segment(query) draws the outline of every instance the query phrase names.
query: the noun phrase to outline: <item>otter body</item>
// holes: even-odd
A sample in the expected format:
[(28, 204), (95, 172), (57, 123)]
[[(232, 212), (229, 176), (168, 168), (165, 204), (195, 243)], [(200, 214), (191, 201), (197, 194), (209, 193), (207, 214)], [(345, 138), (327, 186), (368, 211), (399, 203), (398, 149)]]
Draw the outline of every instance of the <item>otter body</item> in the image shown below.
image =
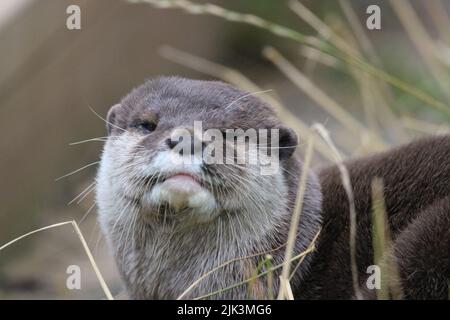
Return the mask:
[[(148, 82), (134, 90), (109, 112), (107, 120), (109, 138), (105, 146), (97, 179), (97, 199), (100, 225), (114, 254), (120, 272), (131, 298), (138, 299), (166, 299), (206, 297), (214, 299), (268, 299), (277, 293), (279, 269), (275, 270), (271, 293), (265, 278), (221, 292), (221, 290), (251, 277), (262, 264), (268, 252), (273, 257), (272, 266), (282, 263), (302, 165), (293, 153), (297, 144), (296, 134), (280, 122), (271, 108), (255, 97), (222, 82), (189, 80), (178, 78), (161, 78)], [(357, 261), (362, 289), (366, 298), (374, 298), (374, 291), (364, 291), (367, 266), (373, 264), (370, 187), (371, 179), (378, 176), (384, 179), (386, 203), (396, 256), (405, 288), (405, 298), (441, 298), (448, 292), (449, 268), (449, 251), (450, 137), (427, 139), (381, 155), (347, 163), (351, 175), (357, 210)], [(317, 250), (305, 256), (300, 265), (292, 264), (296, 271), (290, 282), (296, 298), (332, 298), (349, 299), (354, 297), (350, 271), (348, 202), (336, 167), (332, 167), (309, 173), (294, 255), (304, 252), (320, 229)], [(201, 121), (204, 129), (216, 128), (220, 132), (230, 128), (279, 129), (279, 168), (271, 175), (260, 175), (260, 164), (207, 164), (202, 160), (187, 164), (180, 161), (184, 154), (176, 152), (172, 137), (177, 130), (184, 129), (191, 132), (195, 121)], [(214, 272), (204, 275), (222, 264)]]
[[(366, 281), (369, 275), (366, 267), (373, 265), (371, 181), (375, 178), (382, 178), (384, 186), (384, 197), (392, 241), (394, 261), (398, 267), (403, 297), (407, 299), (448, 299), (448, 288), (450, 280), (450, 136), (444, 136), (423, 139), (384, 153), (361, 159), (346, 162), (349, 172), (354, 193), (357, 216), (356, 256), (361, 290), (365, 298), (376, 298), (375, 291), (367, 290)], [(349, 210), (347, 196), (342, 186), (340, 174), (336, 166), (332, 166), (319, 171), (323, 197), (322, 210), (323, 230), (308, 277), (298, 286), (296, 298), (349, 299), (354, 297), (350, 263), (349, 228)]]

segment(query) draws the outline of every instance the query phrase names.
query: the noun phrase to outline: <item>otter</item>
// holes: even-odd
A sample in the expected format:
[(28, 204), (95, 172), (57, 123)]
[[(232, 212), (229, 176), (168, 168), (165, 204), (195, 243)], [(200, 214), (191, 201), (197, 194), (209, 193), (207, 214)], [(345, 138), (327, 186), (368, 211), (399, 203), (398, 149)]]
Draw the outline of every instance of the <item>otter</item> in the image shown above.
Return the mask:
[[(253, 95), (222, 82), (194, 80), (172, 77), (161, 77), (147, 82), (133, 90), (107, 113), (108, 140), (105, 144), (98, 173), (96, 194), (100, 226), (107, 239), (130, 297), (134, 299), (166, 299), (207, 297), (213, 299), (269, 299), (278, 291), (280, 269), (273, 270), (273, 283), (261, 278), (244, 285), (234, 286), (255, 274), (270, 252), (272, 265), (282, 264), (303, 163), (293, 154), (299, 142), (295, 132), (280, 121), (271, 107)], [(357, 261), (360, 283), (363, 289), (367, 266), (373, 263), (370, 183), (374, 177), (384, 178), (386, 205), (393, 242), (393, 253), (399, 266), (405, 298), (447, 298), (450, 273), (450, 137), (439, 137), (420, 141), (379, 155), (347, 162), (355, 195), (357, 214)], [(319, 233), (315, 250), (296, 264), (290, 282), (295, 299), (349, 299), (354, 297), (350, 268), (348, 202), (336, 165), (308, 173), (300, 221), (293, 254), (304, 253)], [(273, 174), (261, 175), (259, 163), (206, 164), (203, 158), (187, 163), (182, 161), (187, 153), (194, 155), (196, 137), (192, 126), (199, 120), (205, 129), (218, 129), (220, 133), (230, 129), (278, 130), (278, 140), (271, 136), (267, 148), (277, 152), (279, 165)], [(180, 152), (177, 148), (182, 141), (174, 139), (174, 135), (180, 128), (192, 135), (192, 147)], [(366, 298), (374, 298), (374, 291), (362, 290)], [(207, 143), (200, 141), (200, 150), (207, 148)], [(259, 140), (256, 148), (264, 148)]]

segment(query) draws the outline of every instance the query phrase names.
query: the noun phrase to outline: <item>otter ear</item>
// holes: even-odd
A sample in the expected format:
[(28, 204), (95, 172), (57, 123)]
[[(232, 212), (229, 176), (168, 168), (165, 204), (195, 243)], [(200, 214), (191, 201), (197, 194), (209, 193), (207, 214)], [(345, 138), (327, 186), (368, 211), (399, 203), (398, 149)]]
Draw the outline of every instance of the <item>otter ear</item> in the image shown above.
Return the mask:
[(107, 127), (107, 134), (110, 135), (115, 127), (117, 128), (118, 127), (116, 124), (117, 116), (119, 109), (121, 106), (120, 104), (116, 104), (110, 108), (108, 112), (106, 121)]
[(298, 143), (298, 140), (297, 135), (294, 130), (284, 126), (282, 126), (279, 128), (279, 155), (280, 159), (287, 159), (291, 157), (295, 150)]

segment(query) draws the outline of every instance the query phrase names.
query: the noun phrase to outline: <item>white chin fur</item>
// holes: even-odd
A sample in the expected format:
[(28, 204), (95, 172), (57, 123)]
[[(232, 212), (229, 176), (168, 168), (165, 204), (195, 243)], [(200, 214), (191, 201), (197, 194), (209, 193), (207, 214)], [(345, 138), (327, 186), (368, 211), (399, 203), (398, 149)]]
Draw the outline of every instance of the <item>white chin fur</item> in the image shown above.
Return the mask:
[(165, 203), (172, 207), (177, 212), (187, 208), (192, 210), (193, 218), (200, 222), (206, 222), (212, 220), (215, 216), (216, 202), (214, 197), (211, 192), (205, 189), (195, 182), (193, 181), (176, 181), (176, 179), (169, 179), (156, 185), (143, 197), (143, 204), (147, 204), (151, 207), (154, 207), (161, 203)]

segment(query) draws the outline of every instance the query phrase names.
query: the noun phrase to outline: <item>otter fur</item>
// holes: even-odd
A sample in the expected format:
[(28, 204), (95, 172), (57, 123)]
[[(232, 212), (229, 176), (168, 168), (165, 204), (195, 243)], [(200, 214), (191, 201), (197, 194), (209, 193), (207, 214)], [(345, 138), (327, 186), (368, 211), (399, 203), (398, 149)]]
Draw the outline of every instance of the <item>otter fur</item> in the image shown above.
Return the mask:
[[(271, 297), (266, 279), (260, 278), (248, 284), (221, 290), (252, 277), (270, 252), (273, 266), (282, 263), (303, 163), (293, 154), (298, 141), (295, 132), (280, 122), (271, 107), (256, 97), (222, 82), (192, 80), (174, 77), (162, 77), (148, 82), (135, 89), (110, 110), (107, 118), (109, 139), (105, 145), (97, 178), (97, 198), (100, 225), (107, 239), (130, 297), (134, 299), (166, 299), (206, 297), (214, 299), (267, 299)], [(448, 284), (450, 277), (450, 136), (424, 139), (378, 155), (346, 162), (351, 178), (357, 214), (356, 257), (361, 289), (364, 298), (376, 299), (376, 291), (366, 289), (367, 267), (373, 265), (371, 183), (374, 178), (382, 178), (392, 244), (391, 253), (399, 269), (403, 297), (411, 299), (444, 299), (448, 297)], [(351, 299), (355, 297), (351, 276), (349, 234), (349, 205), (337, 166), (332, 166), (309, 172), (294, 254), (300, 254), (306, 250), (320, 229), (315, 251), (305, 256), (299, 265), (293, 263), (294, 274), (290, 282), (295, 299)], [(204, 128), (279, 129), (279, 167), (273, 175), (261, 175), (256, 164), (232, 165), (207, 165), (203, 162), (187, 165), (172, 161), (180, 155), (172, 151), (171, 135), (180, 127), (191, 131), (194, 121), (201, 121)], [(274, 273), (273, 292), (278, 292), (278, 268)], [(205, 276), (210, 270), (225, 264)], [(200, 277), (197, 284), (185, 292)]]

